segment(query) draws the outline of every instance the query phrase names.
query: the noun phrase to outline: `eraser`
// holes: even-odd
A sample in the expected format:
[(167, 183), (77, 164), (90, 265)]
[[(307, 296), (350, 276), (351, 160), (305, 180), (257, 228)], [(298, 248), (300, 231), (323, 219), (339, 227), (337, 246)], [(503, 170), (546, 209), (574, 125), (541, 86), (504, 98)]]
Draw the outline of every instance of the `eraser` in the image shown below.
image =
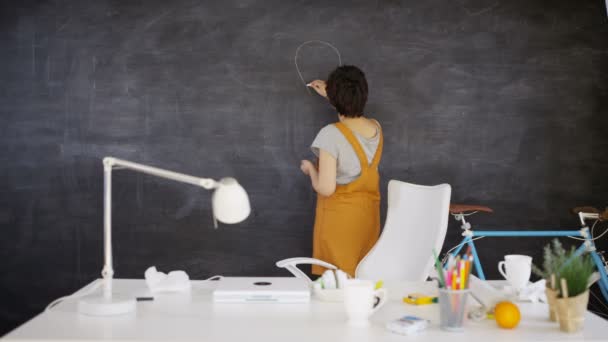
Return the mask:
[(413, 316), (406, 316), (386, 323), (386, 329), (394, 333), (404, 335), (408, 335), (420, 332), (426, 329), (429, 325), (430, 321), (419, 317)]

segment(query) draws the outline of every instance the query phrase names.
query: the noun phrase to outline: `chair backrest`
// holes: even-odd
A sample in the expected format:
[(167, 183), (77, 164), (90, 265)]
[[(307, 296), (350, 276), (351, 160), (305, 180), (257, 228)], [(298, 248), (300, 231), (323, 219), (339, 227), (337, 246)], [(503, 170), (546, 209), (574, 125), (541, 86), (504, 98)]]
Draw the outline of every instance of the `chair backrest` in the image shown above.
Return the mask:
[(420, 281), (426, 280), (433, 265), (433, 247), (439, 254), (446, 236), (449, 214), (451, 188), (449, 184), (442, 184), (434, 186), (425, 186), (412, 184), (391, 179), (388, 186), (388, 205), (386, 221), (381, 236), (375, 245), (359, 264), (356, 270), (356, 277), (361, 279)]

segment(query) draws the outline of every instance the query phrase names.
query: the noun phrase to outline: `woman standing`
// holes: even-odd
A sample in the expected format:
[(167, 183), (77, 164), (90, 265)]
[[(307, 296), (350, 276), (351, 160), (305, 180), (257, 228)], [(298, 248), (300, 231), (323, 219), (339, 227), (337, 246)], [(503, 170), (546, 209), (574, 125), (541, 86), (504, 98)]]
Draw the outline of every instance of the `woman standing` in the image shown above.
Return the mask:
[[(332, 72), (327, 81), (317, 80), (309, 84), (319, 95), (327, 98), (338, 114), (338, 122), (328, 125), (321, 129), (311, 146), (319, 161), (318, 169), (308, 159), (301, 162), (301, 171), (310, 177), (313, 189), (318, 193), (313, 239), (313, 257), (333, 264), (354, 277), (357, 265), (377, 241), (380, 229), (380, 201), (378, 165), (382, 156), (383, 138), (381, 128), (378, 121), (364, 117), (364, 109), (368, 94), (368, 86), (364, 73), (356, 66), (341, 66)], [(312, 273), (319, 275), (325, 270), (321, 267), (313, 264)]]

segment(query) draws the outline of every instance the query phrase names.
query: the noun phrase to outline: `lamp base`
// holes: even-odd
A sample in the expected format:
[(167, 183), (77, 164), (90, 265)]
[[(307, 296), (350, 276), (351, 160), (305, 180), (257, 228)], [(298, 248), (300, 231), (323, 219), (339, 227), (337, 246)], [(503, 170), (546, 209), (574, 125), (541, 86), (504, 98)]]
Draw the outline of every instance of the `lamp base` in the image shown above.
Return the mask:
[(125, 314), (136, 311), (136, 302), (135, 298), (131, 298), (118, 295), (113, 295), (109, 298), (107, 298), (102, 295), (92, 295), (88, 296), (85, 296), (80, 299), (78, 303), (78, 311), (82, 314), (96, 316), (108, 316)]

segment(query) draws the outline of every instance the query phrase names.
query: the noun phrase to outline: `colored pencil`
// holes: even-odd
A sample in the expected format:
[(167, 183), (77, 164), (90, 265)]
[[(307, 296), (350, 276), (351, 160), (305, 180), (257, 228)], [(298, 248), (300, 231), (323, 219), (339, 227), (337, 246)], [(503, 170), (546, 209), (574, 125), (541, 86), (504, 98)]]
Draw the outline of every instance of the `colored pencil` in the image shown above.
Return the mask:
[(459, 284), (459, 289), (461, 290), (465, 288), (465, 275), (466, 277), (465, 268), (465, 261), (463, 260), (461, 260), (459, 264), (459, 277), (460, 275)]
[(435, 265), (439, 278), (440, 283), (440, 287), (445, 287), (445, 281), (443, 271), (443, 269), (439, 260), (436, 252), (434, 248), (432, 251), (435, 259)]

